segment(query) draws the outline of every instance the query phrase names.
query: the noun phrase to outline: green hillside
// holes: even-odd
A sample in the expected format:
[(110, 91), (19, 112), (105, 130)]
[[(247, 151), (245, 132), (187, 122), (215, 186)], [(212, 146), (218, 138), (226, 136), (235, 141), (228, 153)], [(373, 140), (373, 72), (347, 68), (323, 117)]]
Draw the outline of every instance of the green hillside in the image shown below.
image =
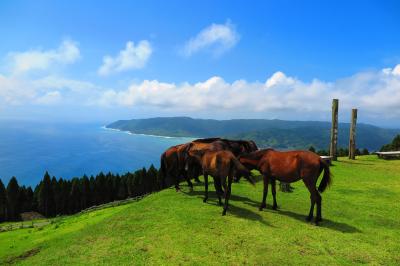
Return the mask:
[(301, 181), (296, 183), (294, 193), (278, 193), (277, 198), (280, 209), (276, 212), (271, 209), (271, 194), (267, 198), (268, 208), (260, 213), (257, 208), (261, 199), (262, 184), (258, 183), (255, 188), (244, 181), (232, 187), (231, 205), (226, 217), (221, 216), (221, 207), (217, 206), (214, 193), (210, 194), (209, 204), (202, 203), (204, 187), (197, 185), (193, 193), (189, 193), (187, 187), (183, 186), (183, 193), (177, 193), (171, 188), (149, 196), (140, 201), (125, 205), (57, 219), (53, 223), (40, 228), (20, 229), (0, 233), (0, 264), (13, 263), (24, 265), (81, 265), (85, 264), (122, 265), (141, 264), (158, 265), (163, 264), (178, 265), (236, 265), (243, 264), (258, 265), (263, 264), (282, 265), (312, 264), (316, 265), (355, 264), (371, 264), (400, 265), (400, 206), (398, 202), (400, 191), (400, 160), (377, 160), (374, 156), (364, 156), (353, 162), (343, 158), (331, 168), (334, 175), (333, 184), (322, 196), (324, 222), (318, 227), (304, 221), (309, 207), (309, 195)]
[[(252, 139), (261, 147), (272, 147), (280, 149), (308, 149), (311, 145), (318, 149), (327, 149), (330, 137), (330, 132), (331, 124), (328, 122), (306, 121), (291, 121), (259, 119), (239, 119), (227, 120), (195, 119), (187, 117), (165, 117), (163, 118), (135, 119), (129, 120), (120, 120), (110, 124), (107, 127), (135, 133), (167, 136), (186, 137), (209, 137), (222, 136), (231, 138)], [(380, 128), (372, 125), (364, 124), (358, 124), (357, 129), (357, 144), (359, 148), (366, 148), (370, 150), (379, 150), (381, 146), (391, 141), (400, 130)], [(339, 123), (339, 147), (347, 147), (349, 135), (349, 123)]]

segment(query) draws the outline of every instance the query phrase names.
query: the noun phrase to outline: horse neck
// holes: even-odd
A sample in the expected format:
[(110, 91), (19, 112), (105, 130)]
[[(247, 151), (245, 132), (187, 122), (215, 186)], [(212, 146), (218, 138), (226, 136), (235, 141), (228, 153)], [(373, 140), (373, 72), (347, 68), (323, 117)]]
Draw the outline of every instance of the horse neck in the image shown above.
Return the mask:
[(240, 161), (240, 163), (244, 164), (248, 164), (254, 166), (252, 167), (256, 167), (258, 165), (259, 161), (259, 159), (255, 159), (249, 158), (241, 157), (239, 161)]

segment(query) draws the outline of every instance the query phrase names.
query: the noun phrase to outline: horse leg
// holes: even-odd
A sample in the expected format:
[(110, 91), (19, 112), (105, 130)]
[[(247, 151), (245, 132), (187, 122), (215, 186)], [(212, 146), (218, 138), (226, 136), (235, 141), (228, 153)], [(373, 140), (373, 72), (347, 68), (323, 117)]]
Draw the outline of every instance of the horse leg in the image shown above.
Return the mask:
[(204, 174), (205, 190), (205, 196), (203, 200), (204, 203), (207, 202), (208, 198), (208, 175), (206, 174)]
[(309, 214), (306, 219), (307, 221), (311, 221), (313, 217), (315, 203), (317, 202), (317, 197), (318, 191), (316, 190), (315, 183), (314, 185), (310, 182), (307, 180), (303, 179), (303, 181), (310, 193), (310, 200), (311, 202)]
[(268, 191), (268, 187), (269, 179), (268, 175), (264, 174), (263, 177), (263, 182), (264, 186), (263, 191), (263, 196), (261, 204), (259, 208), (260, 211), (262, 211), (262, 209), (266, 207), (266, 199)]
[(180, 191), (179, 182), (179, 176), (175, 176), (175, 186), (176, 192), (179, 192)]
[(319, 192), (316, 189), (316, 197), (317, 211), (317, 215), (315, 219), (316, 226), (317, 224), (318, 226), (318, 223), (322, 221), (321, 204), (322, 206), (322, 198)]
[(226, 212), (228, 208), (228, 204), (231, 193), (231, 186), (233, 179), (233, 177), (229, 176), (228, 179), (228, 185), (226, 185), (226, 178), (225, 178), (223, 183), (225, 191), (225, 205), (223, 210), (222, 215), (226, 215)]
[(193, 185), (189, 177), (185, 177), (186, 180), (190, 190), (190, 192), (193, 192)]
[(278, 206), (277, 207), (276, 194), (276, 179), (274, 178), (271, 179), (271, 184), (273, 199), (273, 210), (277, 210)]
[(223, 193), (222, 190), (220, 182), (220, 179), (216, 178), (214, 178), (214, 185), (215, 189), (218, 199), (218, 203), (221, 207), (222, 204), (221, 197)]

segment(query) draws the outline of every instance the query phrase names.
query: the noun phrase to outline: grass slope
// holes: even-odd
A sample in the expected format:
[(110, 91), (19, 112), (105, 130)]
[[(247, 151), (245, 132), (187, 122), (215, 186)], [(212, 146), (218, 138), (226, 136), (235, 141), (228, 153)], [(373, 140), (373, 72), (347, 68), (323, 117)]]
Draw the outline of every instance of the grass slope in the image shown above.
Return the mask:
[[(364, 263), (394, 265), (400, 265), (400, 206), (398, 202), (400, 190), (400, 161), (389, 161), (379, 160), (372, 156), (365, 156), (352, 161), (342, 158), (331, 168), (334, 175), (334, 184), (323, 195), (323, 215), (325, 219), (319, 228), (304, 221), (309, 207), (309, 195), (302, 182), (294, 183), (295, 190), (292, 194), (278, 192), (277, 198), (280, 209), (274, 212), (270, 206), (261, 213), (257, 209), (261, 196), (262, 186), (259, 182), (255, 188), (243, 181), (239, 184), (233, 184), (233, 193), (230, 208), (226, 217), (221, 217), (221, 207), (217, 206), (213, 192), (207, 205), (202, 202), (203, 186), (196, 186), (194, 193), (188, 193), (187, 187), (183, 187), (185, 193), (176, 193), (172, 188), (149, 196), (138, 202), (69, 217), (39, 229), (22, 229), (0, 234), (0, 264), (10, 262), (23, 265), (108, 264), (122, 265), (133, 264), (175, 264), (214, 265), (227, 264), (231, 265), (246, 264), (325, 264), (360, 264)], [(267, 200), (271, 204), (270, 193)]]

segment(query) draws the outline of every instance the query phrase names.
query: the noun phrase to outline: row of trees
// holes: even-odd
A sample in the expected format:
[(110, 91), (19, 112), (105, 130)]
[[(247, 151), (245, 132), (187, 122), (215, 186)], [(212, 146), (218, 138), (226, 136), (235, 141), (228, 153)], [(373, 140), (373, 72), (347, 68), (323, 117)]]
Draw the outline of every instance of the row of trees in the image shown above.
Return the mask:
[[(349, 155), (349, 151), (348, 148), (341, 148), (337, 149), (337, 156), (340, 157), (348, 156)], [(312, 146), (310, 146), (309, 151), (311, 151), (318, 154), (319, 155), (323, 156), (327, 156), (329, 155), (329, 151), (325, 150), (320, 150), (316, 151), (316, 149)], [(365, 148), (361, 150), (360, 149), (356, 149), (356, 155), (368, 155), (370, 154), (368, 150), (368, 149)]]
[(381, 147), (380, 151), (400, 151), (400, 135), (397, 135), (392, 141), (391, 143), (384, 145)]
[(148, 169), (143, 168), (132, 173), (130, 172), (122, 175), (109, 173), (105, 174), (102, 172), (95, 176), (75, 178), (67, 180), (61, 178), (51, 177), (47, 171), (40, 183), (36, 186), (33, 191), (31, 187), (19, 186), (16, 178), (12, 176), (6, 188), (0, 179), (0, 222), (5, 221), (14, 221), (20, 219), (20, 212), (36, 211), (47, 217), (52, 217), (57, 215), (72, 214), (80, 211), (89, 207), (114, 201), (142, 195), (155, 191), (161, 190), (163, 186), (157, 169), (153, 165)]

